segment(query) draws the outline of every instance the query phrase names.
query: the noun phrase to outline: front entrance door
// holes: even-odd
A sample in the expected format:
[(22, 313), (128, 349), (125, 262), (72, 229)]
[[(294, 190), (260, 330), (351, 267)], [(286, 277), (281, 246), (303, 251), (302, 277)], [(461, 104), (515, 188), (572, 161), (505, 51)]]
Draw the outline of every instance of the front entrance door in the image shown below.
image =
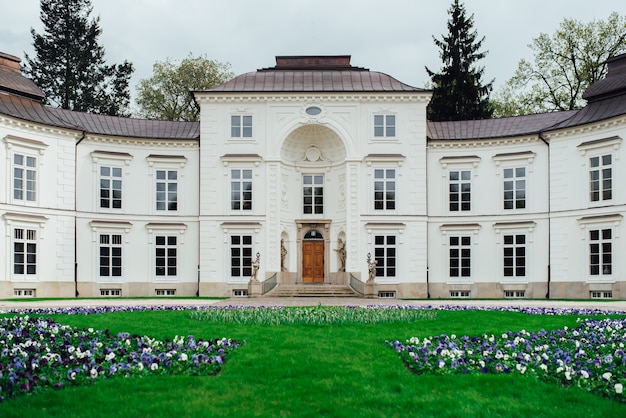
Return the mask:
[(314, 283), (324, 283), (324, 240), (318, 241), (303, 241), (302, 245), (303, 274), (302, 278), (303, 282)]

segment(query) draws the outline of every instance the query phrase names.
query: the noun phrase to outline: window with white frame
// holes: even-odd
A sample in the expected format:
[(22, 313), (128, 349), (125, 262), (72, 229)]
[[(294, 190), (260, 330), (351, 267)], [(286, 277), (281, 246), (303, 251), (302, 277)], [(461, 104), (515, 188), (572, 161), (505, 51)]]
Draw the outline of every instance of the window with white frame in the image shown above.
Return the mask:
[(99, 277), (122, 277), (122, 235), (113, 233), (99, 233)]
[(590, 201), (594, 202), (608, 200), (612, 200), (612, 169), (613, 159), (611, 154), (606, 154), (589, 158), (589, 185)]
[(449, 210), (453, 212), (464, 211), (471, 211), (471, 182), (472, 170), (449, 170)]
[(252, 192), (253, 188), (252, 177), (252, 169), (230, 169), (231, 179), (231, 210), (236, 211), (252, 211)]
[(303, 214), (324, 214), (324, 175), (302, 175), (303, 193)]
[[(155, 172), (156, 180), (156, 211), (178, 211), (178, 170), (157, 169)], [(120, 201), (121, 199), (121, 182), (120, 184)]]
[(471, 236), (449, 236), (449, 275), (456, 278), (467, 277), (471, 277)]
[(34, 277), (37, 273), (37, 230), (28, 228), (16, 227), (13, 231), (13, 275), (20, 277)]
[(240, 235), (230, 235), (230, 270), (231, 278), (240, 279), (252, 277), (252, 247), (253, 239), (252, 235), (242, 234)]
[(388, 114), (378, 114), (374, 116), (374, 138), (395, 138), (396, 134), (396, 116)]
[(122, 168), (114, 166), (99, 166), (100, 192), (100, 208), (121, 209), (122, 207)]
[(602, 229), (589, 229), (589, 271), (591, 276), (607, 276), (612, 274), (612, 268), (613, 262), (612, 258), (613, 248), (612, 228), (604, 228)]
[(36, 201), (37, 195), (37, 158), (36, 156), (15, 152), (13, 155), (13, 196), (14, 200), (28, 201), (32, 202)]
[(382, 234), (380, 235), (374, 235), (374, 258), (376, 262), (376, 277), (385, 278), (395, 278), (397, 273), (396, 269), (397, 263), (397, 239), (396, 235), (388, 234)]
[(505, 210), (514, 209), (522, 209), (526, 208), (526, 167), (517, 167), (513, 168), (503, 168), (503, 204)]
[(177, 277), (178, 253), (178, 249), (177, 236), (173, 235), (157, 235), (154, 237), (155, 247), (155, 276), (163, 278)]
[(396, 169), (384, 169), (374, 169), (374, 210), (395, 210), (396, 206)]
[(253, 124), (251, 115), (231, 115), (231, 138), (252, 138), (252, 130)]
[(526, 234), (503, 234), (503, 273), (504, 277), (526, 277)]

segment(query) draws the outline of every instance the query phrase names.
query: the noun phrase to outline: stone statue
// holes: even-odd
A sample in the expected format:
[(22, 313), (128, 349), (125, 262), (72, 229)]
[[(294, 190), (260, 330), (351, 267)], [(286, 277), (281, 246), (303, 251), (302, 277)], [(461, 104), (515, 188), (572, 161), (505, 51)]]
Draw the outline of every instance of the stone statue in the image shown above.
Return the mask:
[(374, 282), (376, 276), (376, 272), (377, 260), (371, 260), (371, 257), (369, 253), (368, 255), (368, 260), (367, 258), (368, 268), (368, 273), (369, 271), (367, 283), (368, 282)]
[(285, 265), (287, 250), (284, 243), (284, 239), (281, 239), (281, 271), (286, 271), (287, 269)]
[(258, 252), (256, 255), (256, 260), (255, 258), (252, 262), (252, 274), (250, 280), (252, 282), (258, 282), (258, 278), (257, 277), (260, 264), (260, 255)]
[(345, 243), (340, 237), (338, 240), (338, 248), (334, 250), (337, 251), (339, 260), (339, 272), (343, 272), (345, 271), (346, 251), (345, 247)]

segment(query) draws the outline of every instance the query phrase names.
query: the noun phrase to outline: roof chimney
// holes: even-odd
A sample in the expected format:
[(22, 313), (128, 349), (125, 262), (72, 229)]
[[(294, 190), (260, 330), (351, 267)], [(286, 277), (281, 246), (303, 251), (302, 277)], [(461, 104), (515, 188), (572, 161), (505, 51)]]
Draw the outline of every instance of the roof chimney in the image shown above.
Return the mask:
[(626, 73), (626, 54), (622, 54), (607, 60), (607, 78), (621, 73)]
[(0, 52), (0, 71), (10, 72), (22, 75), (21, 74), (20, 64), (21, 60), (20, 58), (4, 53)]

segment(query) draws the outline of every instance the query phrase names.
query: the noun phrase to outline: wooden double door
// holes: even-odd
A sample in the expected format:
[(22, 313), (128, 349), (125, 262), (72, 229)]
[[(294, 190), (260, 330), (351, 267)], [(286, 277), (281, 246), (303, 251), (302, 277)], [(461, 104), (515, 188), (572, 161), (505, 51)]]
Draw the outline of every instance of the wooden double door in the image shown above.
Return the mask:
[(303, 270), (302, 280), (306, 283), (324, 283), (324, 240), (314, 240), (308, 241), (306, 240), (302, 242), (302, 252)]

